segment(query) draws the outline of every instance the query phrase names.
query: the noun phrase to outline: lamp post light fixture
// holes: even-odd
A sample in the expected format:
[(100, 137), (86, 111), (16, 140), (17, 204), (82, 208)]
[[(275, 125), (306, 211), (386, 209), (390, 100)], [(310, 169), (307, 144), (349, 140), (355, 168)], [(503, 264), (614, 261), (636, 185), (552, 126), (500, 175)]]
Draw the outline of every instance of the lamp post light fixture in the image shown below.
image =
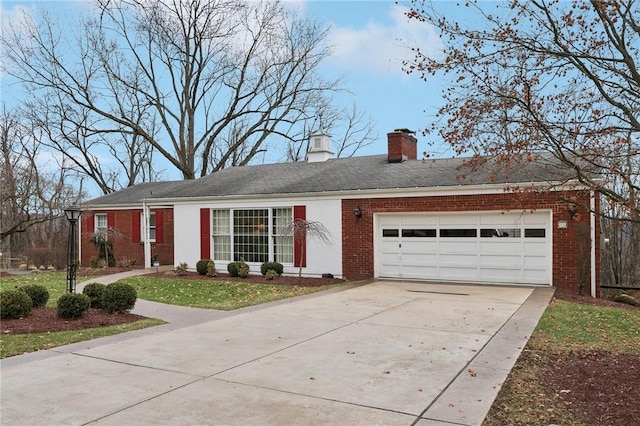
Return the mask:
[(67, 259), (67, 287), (68, 293), (75, 293), (76, 287), (76, 273), (78, 265), (78, 252), (76, 249), (77, 242), (76, 231), (76, 225), (82, 212), (78, 207), (71, 207), (64, 210), (66, 218), (69, 222), (68, 258)]

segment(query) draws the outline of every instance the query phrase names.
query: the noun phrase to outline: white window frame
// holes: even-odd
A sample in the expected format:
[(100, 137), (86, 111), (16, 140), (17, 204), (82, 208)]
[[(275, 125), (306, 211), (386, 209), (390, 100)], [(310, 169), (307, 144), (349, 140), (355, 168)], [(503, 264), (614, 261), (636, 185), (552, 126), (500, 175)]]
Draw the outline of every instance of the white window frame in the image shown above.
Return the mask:
[[(280, 247), (284, 246), (282, 239), (287, 238), (278, 231), (275, 225), (276, 217), (282, 219), (282, 214), (283, 210), (288, 210), (291, 222), (293, 219), (293, 207), (286, 206), (271, 208), (267, 207), (263, 208), (212, 209), (211, 219), (212, 251), (212, 257), (214, 261), (227, 262), (236, 261), (235, 255), (238, 251), (235, 246), (239, 243), (236, 238), (234, 226), (235, 222), (236, 211), (261, 210), (268, 210), (268, 223), (266, 224), (267, 240), (267, 259), (264, 261), (276, 261), (285, 265), (293, 265), (294, 259), (294, 254), (293, 235), (290, 236), (291, 241), (288, 245), (292, 253), (275, 253), (276, 249), (276, 242), (280, 242)], [(227, 216), (222, 220), (228, 220), (228, 224), (220, 224), (220, 218), (216, 216)], [(222, 256), (219, 256), (216, 246), (224, 248)], [(279, 223), (280, 232), (284, 225)], [(246, 232), (242, 237), (247, 237)], [(224, 239), (222, 242), (216, 239)], [(251, 263), (261, 263), (259, 262), (248, 262)]]
[[(156, 242), (157, 229), (156, 216), (156, 212), (150, 212), (149, 217), (149, 236), (150, 234), (149, 242)], [(146, 227), (144, 214), (140, 214), (140, 241), (145, 243), (146, 239)]]
[[(96, 213), (94, 216), (94, 233), (103, 235), (106, 240), (108, 233), (108, 218), (106, 213)], [(105, 226), (99, 226), (103, 224)]]

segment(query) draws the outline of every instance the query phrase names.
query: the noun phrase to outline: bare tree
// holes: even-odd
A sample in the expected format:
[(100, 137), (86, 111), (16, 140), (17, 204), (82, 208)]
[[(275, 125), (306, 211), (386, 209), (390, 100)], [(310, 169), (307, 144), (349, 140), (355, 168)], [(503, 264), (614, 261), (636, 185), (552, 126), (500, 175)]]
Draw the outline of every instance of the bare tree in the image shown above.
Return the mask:
[(3, 110), (0, 119), (0, 147), (1, 151), (0, 170), (0, 240), (3, 252), (9, 251), (15, 255), (26, 253), (27, 249), (35, 247), (52, 249), (60, 239), (60, 232), (66, 230), (56, 219), (63, 217), (63, 209), (79, 201), (82, 195), (82, 182), (71, 185), (72, 176), (63, 161), (52, 164), (43, 164), (44, 159), (56, 160), (51, 154), (43, 152), (42, 136), (32, 124), (14, 111)]
[(452, 21), (440, 8), (444, 4), (413, 0), (408, 16), (434, 26), (441, 31), (445, 48), (438, 57), (430, 57), (418, 46), (414, 46), (415, 60), (405, 63), (405, 71), (419, 74), (425, 80), (439, 73), (449, 76), (451, 84), (443, 92), (445, 103), (430, 131), (435, 132), (459, 154), (470, 154), (474, 157), (495, 156), (500, 167), (517, 167), (516, 161), (539, 161), (538, 152), (547, 153), (575, 175), (581, 184), (603, 195), (605, 203), (616, 206), (620, 218), (640, 223), (640, 207), (636, 195), (639, 187), (640, 143), (640, 62), (640, 6), (636, 0), (571, 2), (535, 0), (512, 0), (498, 5), (472, 1), (464, 5), (474, 16), (471, 24)]
[[(280, 1), (250, 2), (231, 0), (150, 1), (144, 0), (98, 0), (93, 15), (78, 22), (70, 22), (76, 29), (61, 26), (46, 12), (34, 18), (26, 16), (2, 33), (2, 46), (8, 72), (24, 83), (37, 98), (38, 110), (54, 116), (46, 124), (58, 126), (51, 138), (63, 152), (70, 146), (83, 156), (75, 165), (94, 177), (101, 175), (99, 156), (120, 152), (116, 145), (121, 144), (131, 161), (121, 167), (132, 174), (124, 186), (141, 177), (128, 166), (140, 159), (150, 160), (148, 147), (179, 171), (186, 180), (232, 165), (244, 165), (259, 153), (270, 134), (288, 138), (287, 128), (310, 111), (323, 94), (338, 89), (336, 81), (323, 81), (315, 71), (329, 52), (325, 42), (327, 31), (320, 23), (295, 18)], [(108, 173), (97, 181), (104, 193), (115, 187)]]
[(330, 100), (325, 100), (318, 108), (313, 116), (303, 121), (304, 127), (298, 127), (300, 133), (290, 132), (297, 137), (289, 138), (286, 155), (287, 161), (299, 161), (304, 159), (309, 148), (309, 135), (320, 128), (332, 136), (332, 143), (336, 158), (353, 156), (362, 149), (374, 143), (378, 137), (373, 119), (364, 112), (358, 109), (357, 105), (353, 103), (348, 107), (339, 108), (331, 104)]
[[(321, 222), (301, 219), (294, 219), (283, 227), (283, 229), (279, 232), (283, 235), (291, 235), (298, 244), (300, 251), (298, 255), (300, 259), (304, 259), (307, 239), (318, 241), (328, 245), (332, 244), (332, 238), (330, 230), (324, 226)], [(302, 271), (303, 263), (300, 261), (299, 270), (299, 277), (302, 277)]]

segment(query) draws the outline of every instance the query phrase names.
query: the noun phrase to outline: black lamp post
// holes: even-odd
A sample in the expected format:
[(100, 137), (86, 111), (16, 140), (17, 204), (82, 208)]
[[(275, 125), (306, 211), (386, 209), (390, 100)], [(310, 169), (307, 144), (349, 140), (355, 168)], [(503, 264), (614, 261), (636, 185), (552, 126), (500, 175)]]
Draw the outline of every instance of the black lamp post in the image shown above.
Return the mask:
[(68, 286), (67, 289), (69, 293), (75, 293), (76, 283), (76, 273), (78, 264), (77, 260), (78, 254), (76, 248), (76, 225), (82, 212), (78, 207), (71, 207), (65, 210), (65, 215), (69, 222), (69, 233), (68, 248), (67, 271), (67, 282)]

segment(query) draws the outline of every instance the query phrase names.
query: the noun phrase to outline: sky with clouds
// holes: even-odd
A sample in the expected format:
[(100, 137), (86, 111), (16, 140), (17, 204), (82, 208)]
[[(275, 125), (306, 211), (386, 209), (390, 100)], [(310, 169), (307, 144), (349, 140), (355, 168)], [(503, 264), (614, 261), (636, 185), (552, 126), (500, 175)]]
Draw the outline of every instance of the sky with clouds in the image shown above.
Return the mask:
[[(331, 25), (330, 42), (334, 50), (331, 58), (325, 65), (326, 72), (345, 76), (347, 86), (354, 94), (357, 105), (369, 113), (376, 123), (380, 140), (361, 154), (376, 154), (386, 152), (386, 133), (398, 128), (407, 128), (418, 132), (430, 125), (441, 102), (441, 86), (436, 79), (428, 83), (421, 80), (417, 74), (407, 75), (402, 68), (402, 61), (413, 59), (410, 46), (419, 46), (423, 52), (436, 54), (441, 48), (440, 40), (435, 30), (426, 24), (405, 17), (406, 7), (399, 6), (395, 1), (333, 1), (307, 0), (304, 4), (304, 13), (318, 17)], [(419, 152), (427, 148), (426, 143), (422, 143)], [(425, 139), (418, 134), (419, 140)]]

